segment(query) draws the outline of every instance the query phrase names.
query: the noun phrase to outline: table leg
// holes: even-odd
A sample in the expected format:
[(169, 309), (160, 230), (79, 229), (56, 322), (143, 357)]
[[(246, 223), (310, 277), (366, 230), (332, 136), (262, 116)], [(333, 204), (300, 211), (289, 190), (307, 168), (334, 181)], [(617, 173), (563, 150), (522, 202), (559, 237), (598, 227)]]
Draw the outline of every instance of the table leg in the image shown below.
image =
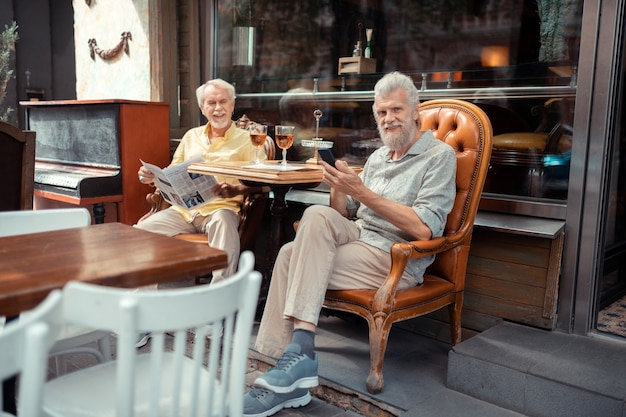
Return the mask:
[(278, 252), (283, 243), (284, 236), (283, 221), (288, 209), (285, 197), (291, 186), (279, 186), (271, 186), (273, 194), (273, 200), (270, 206), (270, 212), (271, 216), (270, 223), (270, 227), (268, 237), (268, 242), (266, 250), (266, 271), (264, 275), (264, 279), (268, 286)]
[(270, 223), (268, 232), (267, 243), (265, 250), (265, 257), (264, 268), (260, 271), (262, 274), (262, 280), (257, 308), (256, 317), (260, 320), (265, 306), (274, 265), (276, 258), (284, 239), (283, 220), (287, 211), (287, 206), (285, 197), (287, 192), (291, 187), (289, 186), (278, 186), (272, 185), (273, 199), (270, 206)]
[(93, 207), (94, 219), (95, 224), (100, 224), (104, 223), (105, 213), (105, 208), (104, 203), (95, 203)]

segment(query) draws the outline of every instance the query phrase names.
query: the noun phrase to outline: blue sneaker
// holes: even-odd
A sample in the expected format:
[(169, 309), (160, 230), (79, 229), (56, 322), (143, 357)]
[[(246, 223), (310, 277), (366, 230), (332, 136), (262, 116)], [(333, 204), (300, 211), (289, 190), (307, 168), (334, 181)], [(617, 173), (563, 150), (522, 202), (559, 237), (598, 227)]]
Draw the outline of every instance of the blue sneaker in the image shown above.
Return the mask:
[(243, 417), (267, 417), (275, 414), (284, 408), (295, 408), (305, 406), (312, 400), (308, 389), (299, 389), (287, 394), (280, 394), (270, 391), (258, 388), (254, 388), (244, 396), (244, 406)]
[(256, 378), (254, 385), (279, 393), (288, 393), (293, 391), (298, 388), (310, 388), (318, 385), (318, 359), (316, 353), (313, 359), (309, 358), (306, 354), (301, 353), (301, 346), (297, 344), (289, 344), (282, 357), (278, 361), (275, 367), (271, 368), (268, 372)]

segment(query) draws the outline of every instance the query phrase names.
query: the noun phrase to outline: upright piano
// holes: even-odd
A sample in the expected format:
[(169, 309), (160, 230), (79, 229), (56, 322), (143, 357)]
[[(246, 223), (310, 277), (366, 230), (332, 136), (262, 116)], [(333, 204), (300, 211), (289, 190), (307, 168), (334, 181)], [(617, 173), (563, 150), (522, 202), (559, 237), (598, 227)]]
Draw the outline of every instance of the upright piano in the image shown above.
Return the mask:
[(105, 207), (115, 206), (114, 213), (106, 212), (106, 219), (133, 225), (149, 208), (144, 198), (150, 190), (149, 186), (139, 183), (137, 175), (141, 160), (161, 166), (168, 166), (170, 157), (169, 108), (167, 103), (110, 99), (104, 100), (26, 101), (19, 103), (25, 107), (27, 129), (36, 131), (35, 183), (34, 187), (35, 206), (46, 206), (46, 201), (62, 205), (86, 206), (93, 209), (93, 217), (96, 223), (105, 222)]

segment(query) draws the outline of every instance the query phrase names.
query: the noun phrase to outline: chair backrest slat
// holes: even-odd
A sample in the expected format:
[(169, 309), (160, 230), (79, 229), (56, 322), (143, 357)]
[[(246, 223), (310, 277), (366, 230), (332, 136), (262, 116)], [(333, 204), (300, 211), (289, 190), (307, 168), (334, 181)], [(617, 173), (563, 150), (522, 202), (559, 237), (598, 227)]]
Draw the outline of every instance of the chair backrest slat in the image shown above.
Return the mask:
[(79, 207), (74, 208), (67, 208), (36, 210), (24, 210), (0, 211), (0, 236), (8, 236), (25, 234), (87, 226), (91, 225), (91, 215), (88, 209)]
[[(55, 290), (48, 295), (46, 299), (34, 309), (21, 315), (19, 319), (8, 323), (0, 332), (0, 381), (16, 374), (20, 374), (20, 385), (17, 408), (21, 417), (38, 417), (42, 415), (42, 388), (47, 376), (48, 353), (54, 344), (62, 326), (62, 296), (61, 291)], [(0, 398), (0, 408), (3, 402)]]

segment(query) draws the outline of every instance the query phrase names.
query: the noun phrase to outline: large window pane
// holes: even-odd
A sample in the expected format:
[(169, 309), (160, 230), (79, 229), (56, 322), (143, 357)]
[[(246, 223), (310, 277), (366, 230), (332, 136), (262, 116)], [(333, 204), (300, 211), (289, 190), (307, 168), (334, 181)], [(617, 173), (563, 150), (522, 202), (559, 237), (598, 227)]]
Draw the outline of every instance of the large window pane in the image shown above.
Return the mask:
[[(270, 0), (218, 1), (215, 61), (218, 76), (235, 83), (238, 93), (237, 112), (272, 126), (303, 114), (300, 138), (314, 136), (313, 108), (321, 108), (320, 136), (335, 143), (333, 149), (339, 157), (361, 164), (379, 144), (371, 112), (372, 88), (382, 73), (398, 69), (412, 76), (424, 100), (443, 97), (466, 99), (478, 103), (489, 114), (496, 135), (491, 170), (485, 191), (500, 195), (562, 200), (566, 199), (579, 41), (581, 0), (453, 0), (442, 2), (427, 0), (316, 0), (306, 1)], [(358, 42), (362, 56), (367, 45), (367, 29), (371, 29), (371, 60), (350, 61)], [(289, 158), (303, 160), (310, 156), (310, 150), (295, 145)], [(296, 99), (285, 104), (285, 96)]]
[(622, 53), (622, 63), (619, 94), (617, 102), (619, 106), (615, 121), (614, 139), (611, 144), (612, 149), (608, 152), (610, 165), (606, 187), (607, 196), (605, 222), (605, 232), (603, 274), (599, 289), (598, 308), (601, 309), (623, 296), (626, 292), (626, 225), (624, 213), (626, 205), (626, 148), (626, 54)]

